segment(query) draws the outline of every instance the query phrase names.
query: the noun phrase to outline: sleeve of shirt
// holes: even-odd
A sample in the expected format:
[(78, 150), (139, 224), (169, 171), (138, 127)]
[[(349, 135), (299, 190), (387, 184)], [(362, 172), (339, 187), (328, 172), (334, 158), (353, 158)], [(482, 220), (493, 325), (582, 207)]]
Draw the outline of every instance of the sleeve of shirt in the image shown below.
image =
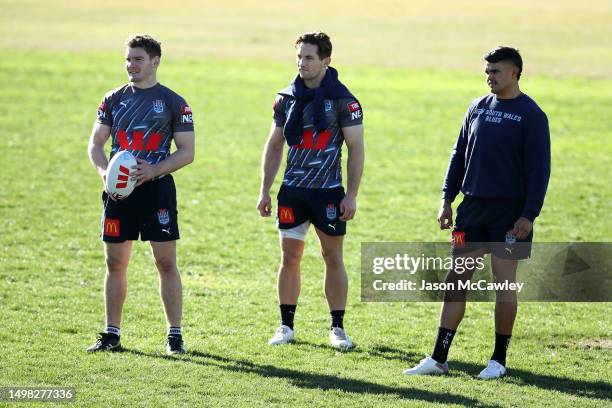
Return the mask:
[(173, 102), (173, 132), (186, 132), (194, 130), (192, 111), (190, 107), (186, 101), (180, 96), (176, 95)]
[(526, 201), (523, 209), (522, 216), (532, 221), (538, 216), (543, 205), (544, 199), (546, 193), (550, 175), (551, 158), (550, 149), (550, 136), (548, 120), (544, 112), (538, 110), (538, 113), (525, 124), (524, 163), (527, 182), (527, 188)]
[(112, 98), (112, 94), (108, 93), (110, 94), (105, 95), (98, 107), (97, 112), (97, 123), (103, 124), (105, 125), (112, 126), (113, 121), (112, 116), (112, 108), (111, 104)]
[(273, 119), (277, 127), (284, 127), (287, 119), (286, 117), (285, 108), (286, 101), (283, 95), (277, 95), (274, 102), (273, 107)]
[(465, 174), (465, 156), (470, 128), (470, 118), (473, 105), (471, 105), (465, 115), (462, 126), (460, 130), (458, 138), (453, 148), (443, 184), (442, 193), (443, 200), (444, 198), (452, 203), (460, 191)]
[(339, 100), (340, 105), (339, 108), (339, 114), (338, 123), (340, 128), (348, 127), (357, 125), (361, 125), (363, 122), (363, 117), (362, 108), (360, 104), (356, 99), (345, 98)]

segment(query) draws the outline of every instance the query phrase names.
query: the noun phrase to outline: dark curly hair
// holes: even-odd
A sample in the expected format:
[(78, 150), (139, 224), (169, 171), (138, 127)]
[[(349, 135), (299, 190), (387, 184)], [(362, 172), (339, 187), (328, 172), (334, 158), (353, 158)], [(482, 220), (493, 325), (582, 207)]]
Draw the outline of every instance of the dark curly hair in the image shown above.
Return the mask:
[(332, 46), (330, 38), (328, 35), (322, 32), (312, 32), (308, 33), (305, 33), (301, 35), (296, 39), (295, 43), (295, 47), (299, 46), (299, 44), (303, 43), (315, 45), (317, 46), (317, 53), (320, 59), (323, 59), (331, 56), (332, 50)]

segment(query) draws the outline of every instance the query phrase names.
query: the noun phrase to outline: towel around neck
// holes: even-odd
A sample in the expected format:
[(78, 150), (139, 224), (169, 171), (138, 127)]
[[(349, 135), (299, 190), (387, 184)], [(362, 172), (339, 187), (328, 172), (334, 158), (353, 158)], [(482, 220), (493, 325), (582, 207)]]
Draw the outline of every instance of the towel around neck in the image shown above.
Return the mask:
[(355, 98), (349, 90), (339, 81), (337, 70), (331, 67), (328, 67), (320, 86), (316, 88), (307, 88), (303, 79), (297, 74), (291, 86), (280, 92), (281, 95), (290, 96), (294, 98), (295, 102), (291, 105), (287, 114), (287, 119), (283, 131), (284, 136), (289, 146), (300, 145), (303, 135), (303, 113), (305, 105), (312, 101), (313, 105), (314, 126), (317, 132), (323, 131), (327, 128), (324, 101), (328, 99)]

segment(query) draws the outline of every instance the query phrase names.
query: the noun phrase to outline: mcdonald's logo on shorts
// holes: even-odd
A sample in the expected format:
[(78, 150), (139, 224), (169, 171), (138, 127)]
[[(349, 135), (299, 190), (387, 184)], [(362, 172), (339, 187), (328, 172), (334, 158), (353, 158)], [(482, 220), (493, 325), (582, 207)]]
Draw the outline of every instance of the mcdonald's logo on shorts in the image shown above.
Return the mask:
[(456, 248), (460, 248), (465, 246), (465, 232), (459, 231), (453, 231), (452, 234), (452, 246)]
[(115, 237), (119, 237), (120, 235), (120, 220), (116, 219), (105, 218), (104, 223), (104, 235), (106, 236)]
[(295, 221), (293, 210), (291, 207), (285, 207), (279, 206), (278, 210), (279, 214), (279, 219), (280, 223), (289, 224), (293, 224)]

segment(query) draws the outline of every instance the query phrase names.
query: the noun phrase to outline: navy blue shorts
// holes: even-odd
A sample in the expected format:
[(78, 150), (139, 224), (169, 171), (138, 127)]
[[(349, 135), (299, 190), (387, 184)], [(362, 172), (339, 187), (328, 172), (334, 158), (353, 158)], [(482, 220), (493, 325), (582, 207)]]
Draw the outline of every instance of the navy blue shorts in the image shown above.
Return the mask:
[(332, 236), (346, 235), (346, 222), (339, 219), (340, 215), (339, 205), (345, 194), (343, 187), (329, 188), (309, 188), (293, 187), (282, 185), (277, 196), (278, 201), (277, 212), (277, 224), (279, 229), (291, 229), (309, 221), (317, 228), (326, 234)]
[(459, 255), (477, 250), (484, 249), (486, 253), (491, 253), (501, 258), (508, 259), (525, 259), (530, 257), (533, 229), (525, 239), (518, 239), (508, 232), (513, 228), (515, 223), (521, 216), (525, 202), (524, 198), (513, 199), (497, 198), (485, 198), (466, 196), (457, 208), (455, 228), (452, 233), (452, 255)]
[(125, 199), (118, 201), (112, 201), (104, 191), (102, 195), (103, 207), (101, 230), (103, 242), (120, 243), (129, 240), (136, 240), (140, 237), (144, 241), (172, 241), (180, 238), (178, 226), (176, 192), (174, 181), (171, 175), (167, 175), (161, 178), (147, 182), (138, 187)]

